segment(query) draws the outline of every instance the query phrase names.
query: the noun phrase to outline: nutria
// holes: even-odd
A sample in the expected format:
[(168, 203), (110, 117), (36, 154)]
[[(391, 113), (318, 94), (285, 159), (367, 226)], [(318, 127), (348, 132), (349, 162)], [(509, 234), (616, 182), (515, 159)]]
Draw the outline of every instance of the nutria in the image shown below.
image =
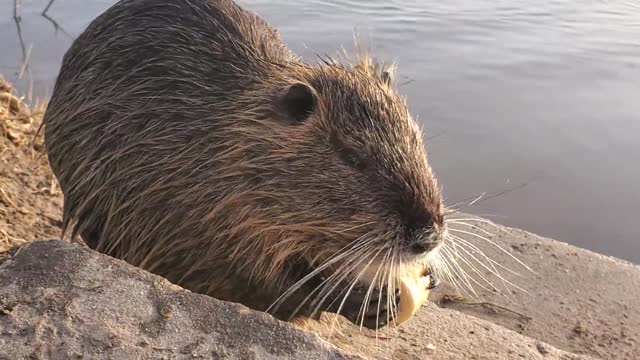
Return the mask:
[(439, 247), (445, 231), (441, 194), (428, 164), (420, 130), (386, 72), (378, 72), (371, 63), (343, 64), (323, 56), (315, 63), (306, 63), (293, 54), (264, 20), (229, 0), (121, 0), (95, 19), (66, 52), (44, 120), (46, 146), (52, 169), (64, 193), (63, 236), (81, 237), (89, 247), (162, 276), (190, 290), (271, 313), (280, 319), (317, 317), (320, 311), (337, 312), (368, 328), (386, 326), (398, 295), (394, 276), (403, 265), (427, 259)]

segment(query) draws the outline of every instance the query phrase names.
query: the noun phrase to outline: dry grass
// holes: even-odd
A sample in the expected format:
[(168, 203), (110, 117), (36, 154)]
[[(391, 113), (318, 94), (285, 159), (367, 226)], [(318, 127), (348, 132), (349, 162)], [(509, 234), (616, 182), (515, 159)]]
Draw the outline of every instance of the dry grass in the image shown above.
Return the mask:
[(12, 86), (0, 76), (0, 134), (10, 140), (16, 146), (23, 146), (31, 142), (36, 141), (36, 147), (42, 145), (42, 135), (35, 137), (46, 107), (46, 103), (40, 103), (30, 106), (25, 102), (24, 97), (19, 97), (15, 92)]
[(11, 85), (0, 76), (0, 254), (10, 248), (33, 240), (59, 237), (59, 229), (61, 214), (62, 196), (54, 176), (51, 172), (44, 149), (42, 131), (38, 132), (46, 105), (45, 103), (28, 104), (16, 93)]

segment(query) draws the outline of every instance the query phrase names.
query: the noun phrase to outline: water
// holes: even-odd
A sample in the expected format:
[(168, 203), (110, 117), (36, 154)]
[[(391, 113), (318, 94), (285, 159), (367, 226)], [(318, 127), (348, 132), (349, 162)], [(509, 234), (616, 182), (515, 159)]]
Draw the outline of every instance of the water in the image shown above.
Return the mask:
[[(425, 124), (430, 159), (450, 204), (482, 194), (516, 189), (472, 206), (467, 211), (488, 216), (495, 221), (636, 262), (640, 262), (640, 228), (638, 224), (640, 189), (640, 3), (636, 0), (545, 0), (471, 0), (427, 1), (419, 0), (328, 1), (241, 0), (241, 4), (259, 13), (278, 29), (289, 46), (309, 60), (317, 53), (334, 54), (339, 45), (351, 49), (354, 29), (380, 58), (398, 61), (400, 90), (408, 96), (412, 112)], [(48, 0), (21, 1), (22, 34), (29, 59), (34, 95), (45, 96), (51, 91), (62, 57), (71, 40), (39, 14)], [(91, 20), (115, 1), (111, 0), (56, 0), (49, 13), (72, 37), (78, 35)], [(15, 82), (23, 59), (10, 0), (0, 0), (0, 73)], [(18, 82), (26, 90), (27, 82)]]

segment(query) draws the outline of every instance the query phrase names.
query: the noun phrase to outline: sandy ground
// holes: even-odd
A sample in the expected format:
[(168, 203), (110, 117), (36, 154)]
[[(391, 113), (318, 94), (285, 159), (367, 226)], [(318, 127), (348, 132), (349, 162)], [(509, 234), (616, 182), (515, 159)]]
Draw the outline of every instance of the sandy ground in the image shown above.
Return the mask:
[[(403, 327), (374, 334), (343, 323), (338, 332), (319, 329), (323, 337), (345, 349), (372, 355), (390, 355), (398, 359), (447, 359), (448, 349), (461, 348), (469, 349), (470, 358), (492, 358), (490, 349), (474, 348), (474, 338), (483, 337), (483, 329), (498, 327), (508, 333), (515, 332), (531, 338), (531, 344), (544, 359), (546, 355), (545, 343), (569, 352), (604, 359), (635, 359), (640, 353), (640, 267), (624, 261), (604, 256), (523, 231), (504, 227), (489, 222), (466, 220), (467, 225), (455, 225), (457, 229), (475, 234), (456, 233), (482, 250), (487, 256), (506, 268), (518, 272), (519, 276), (497, 266), (504, 278), (518, 287), (508, 286), (486, 270), (492, 267), (484, 260), (485, 268), (466, 254), (467, 262), (459, 261), (462, 266), (478, 284), (470, 283), (477, 292), (475, 296), (445, 284), (431, 294), (429, 303)], [(42, 107), (29, 108), (13, 95), (10, 85), (0, 80), (0, 254), (10, 247), (35, 239), (59, 238), (62, 196), (50, 171), (40, 137), (31, 143), (39, 124)], [(487, 242), (495, 242), (529, 266), (533, 272), (528, 271), (503, 252)], [(515, 348), (513, 358), (529, 358)], [(484, 275), (494, 286), (494, 290), (481, 279)], [(494, 339), (497, 345), (508, 337)], [(482, 275), (472, 274), (474, 266)]]

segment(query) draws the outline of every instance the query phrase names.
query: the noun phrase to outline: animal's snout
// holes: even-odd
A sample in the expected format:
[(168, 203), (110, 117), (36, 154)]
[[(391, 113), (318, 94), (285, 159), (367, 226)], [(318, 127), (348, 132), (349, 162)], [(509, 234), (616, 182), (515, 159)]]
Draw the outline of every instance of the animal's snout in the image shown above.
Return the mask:
[(412, 239), (413, 241), (410, 246), (411, 252), (415, 254), (420, 254), (427, 253), (435, 249), (443, 242), (446, 229), (442, 226), (431, 223), (431, 226), (425, 228), (420, 231), (416, 232)]

